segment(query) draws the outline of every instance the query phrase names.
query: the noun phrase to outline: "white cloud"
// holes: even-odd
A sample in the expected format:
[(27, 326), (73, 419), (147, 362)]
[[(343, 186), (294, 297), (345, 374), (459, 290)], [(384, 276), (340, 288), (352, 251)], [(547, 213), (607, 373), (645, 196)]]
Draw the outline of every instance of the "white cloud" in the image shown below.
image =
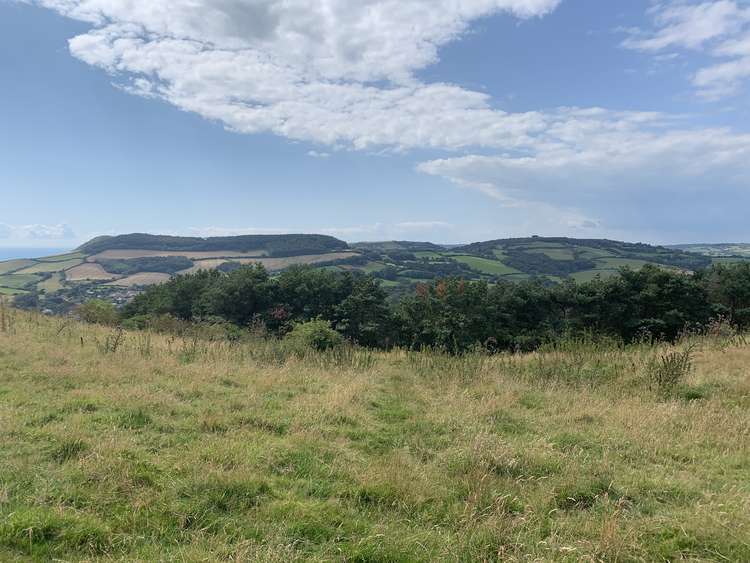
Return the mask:
[[(654, 30), (631, 30), (631, 35), (622, 43), (625, 47), (652, 53), (678, 49), (704, 52), (718, 61), (698, 70), (691, 78), (700, 95), (708, 99), (718, 99), (738, 93), (744, 81), (750, 77), (750, 5), (744, 0), (705, 0), (697, 1), (671, 0), (670, 2), (658, 3), (650, 11), (653, 18)], [(666, 55), (674, 57), (674, 52)]]
[[(336, 150), (406, 151), (425, 148), (449, 154), (418, 165), (418, 169), (494, 198), (519, 228), (542, 222), (550, 228), (572, 229), (597, 225), (617, 225), (612, 216), (619, 210), (601, 210), (603, 200), (644, 196), (683, 197), (708, 193), (716, 185), (742, 189), (748, 176), (750, 137), (725, 129), (690, 128), (685, 118), (649, 112), (626, 112), (595, 108), (567, 108), (511, 113), (498, 110), (490, 95), (445, 82), (425, 83), (415, 73), (438, 60), (439, 47), (460, 38), (475, 20), (498, 13), (524, 19), (550, 14), (562, 0), (33, 0), (37, 4), (94, 24), (92, 30), (70, 40), (70, 51), (81, 60), (106, 70), (122, 87), (135, 94), (156, 97), (242, 133), (266, 132)], [(749, 66), (750, 46), (746, 33), (750, 12), (743, 0), (660, 2), (652, 8), (653, 31), (633, 31), (625, 46), (663, 56), (681, 49), (700, 49), (725, 60), (696, 74), (694, 81), (706, 96), (735, 88)], [(332, 235), (392, 238), (408, 231), (408, 226), (378, 225), (327, 229)], [(310, 156), (329, 154), (315, 149)]]
[(380, 222), (371, 224), (342, 227), (332, 227), (320, 229), (320, 232), (350, 241), (360, 241), (364, 240), (376, 241), (400, 239), (421, 240), (447, 240), (456, 235), (457, 230), (455, 226), (447, 222), (441, 221), (405, 221), (393, 223)]
[(0, 223), (0, 239), (5, 240), (17, 240), (21, 241), (40, 240), (72, 240), (76, 239), (76, 235), (70, 227), (64, 224), (56, 225), (28, 224), (30, 225), (11, 225)]
[(307, 155), (313, 158), (325, 159), (330, 158), (331, 154), (327, 152), (322, 152), (313, 150), (309, 150), (311, 151), (308, 151)]
[[(234, 228), (228, 227), (208, 226), (206, 227), (193, 227), (188, 230), (188, 236), (204, 238), (249, 235), (269, 235), (293, 233), (300, 232), (294, 229), (272, 228), (260, 228), (244, 227)], [(178, 232), (177, 236), (181, 235)]]
[(460, 37), (473, 20), (500, 12), (523, 18), (546, 15), (562, 0), (201, 0), (35, 0), (37, 4), (92, 23), (95, 29), (70, 40), (72, 54), (113, 74), (129, 92), (147, 96), (158, 96), (184, 110), (194, 112), (242, 133), (270, 132), (292, 139), (357, 149), (459, 148), (473, 145), (508, 146), (540, 124), (537, 113), (509, 114), (492, 109), (490, 96), (444, 83), (424, 84), (413, 73), (436, 61), (439, 47)]

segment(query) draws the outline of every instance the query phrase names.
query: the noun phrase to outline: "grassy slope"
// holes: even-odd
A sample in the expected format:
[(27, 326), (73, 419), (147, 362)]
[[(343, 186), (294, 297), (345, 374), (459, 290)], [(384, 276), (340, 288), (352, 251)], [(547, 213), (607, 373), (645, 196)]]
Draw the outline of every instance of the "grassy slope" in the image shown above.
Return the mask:
[[(511, 266), (512, 255), (520, 252), (531, 256), (539, 254), (561, 264), (578, 259), (592, 260), (595, 267), (569, 274), (576, 281), (589, 281), (598, 275), (605, 277), (616, 275), (621, 267), (628, 266), (638, 270), (647, 263), (670, 269), (675, 268), (661, 263), (671, 252), (657, 247), (641, 247), (610, 241), (597, 241), (602, 247), (590, 246), (593, 242), (583, 239), (526, 238), (501, 240), (475, 244), (449, 249), (418, 250), (413, 252), (418, 259), (427, 258), (434, 262), (444, 259), (456, 260), (469, 268), (460, 274), (467, 279), (478, 279), (488, 276), (495, 276), (507, 281), (520, 281), (529, 278), (534, 269), (528, 264), (523, 266), (524, 259), (513, 261), (515, 267)], [(410, 251), (410, 245), (417, 245), (421, 243), (385, 242), (381, 243), (355, 244), (355, 248), (387, 254), (391, 250)], [(394, 265), (403, 273), (398, 279), (403, 282), (412, 282), (407, 272), (426, 268), (417, 261), (402, 260)], [(546, 277), (553, 281), (563, 281), (567, 270), (562, 267), (547, 269)]]
[(0, 275), (0, 287), (3, 287), (13, 289), (21, 289), (35, 284), (40, 281), (41, 277), (35, 274), (13, 274), (9, 275)]
[(273, 345), (194, 344), (140, 333), (128, 334), (116, 353), (103, 352), (110, 330), (13, 312), (10, 322), (0, 317), (0, 561), (37, 559), (175, 561), (221, 560), (304, 561), (750, 560), (750, 442), (750, 347), (737, 344), (724, 349), (704, 340), (697, 354), (697, 371), (673, 399), (653, 395), (641, 379), (649, 348), (618, 351), (580, 347), (573, 352), (517, 357), (451, 359), (432, 355), (357, 353), (337, 363), (324, 356), (286, 360)]
[[(466, 266), (462, 272), (452, 272), (468, 279), (478, 279), (495, 276), (508, 281), (520, 281), (529, 278), (529, 270), (519, 266), (521, 271), (508, 265), (509, 254), (512, 250), (525, 252), (531, 255), (542, 254), (560, 263), (572, 260), (577, 256), (594, 260), (596, 264), (595, 268), (574, 273), (571, 277), (579, 281), (592, 280), (596, 275), (607, 276), (616, 275), (619, 267), (627, 265), (637, 268), (658, 259), (660, 250), (656, 248), (639, 252), (629, 258), (621, 258), (622, 244), (605, 241), (605, 249), (586, 246), (587, 240), (540, 239), (513, 239), (498, 241), (495, 247), (486, 252), (491, 257), (494, 253), (495, 259), (472, 254), (470, 248), (442, 249), (438, 246), (427, 243), (399, 242), (369, 243), (354, 245), (357, 249), (384, 252), (398, 250), (414, 253), (419, 259), (426, 258), (435, 264), (442, 259), (456, 260)], [(24, 261), (0, 262), (0, 273), (54, 273), (71, 269), (87, 256), (81, 252)], [(328, 262), (349, 257), (345, 252), (278, 258), (259, 258), (270, 270), (277, 271), (296, 263), (314, 264), (320, 261)], [(397, 261), (392, 265), (403, 273), (396, 283), (383, 284), (389, 287), (407, 286), (423, 280), (430, 276), (414, 276), (412, 271), (430, 269), (418, 261), (393, 259)], [(207, 259), (222, 251), (200, 252), (183, 251), (183, 255), (195, 260), (194, 267), (187, 271), (196, 271), (201, 268), (214, 268), (224, 263), (225, 259)], [(386, 256), (372, 260), (364, 265), (345, 265), (340, 269), (359, 270), (369, 273), (384, 269), (392, 260)], [(152, 250), (135, 251), (131, 249), (108, 251), (104, 255), (119, 256), (147, 256), (166, 253)], [(5, 293), (11, 293), (15, 290), (29, 290), (34, 288), (34, 280), (30, 279), (28, 284), (18, 287), (13, 283), (7, 286), (0, 281), (0, 287), (5, 287)], [(547, 270), (547, 278), (560, 282), (566, 270), (560, 270)], [(44, 287), (48, 292), (63, 288), (56, 281)], [(223, 251), (229, 257), (237, 252)], [(245, 259), (234, 259), (239, 262), (254, 261)], [(93, 279), (86, 283), (99, 283)], [(180, 250), (170, 254), (179, 255)], [(152, 279), (146, 276), (144, 280)], [(159, 276), (153, 279), (163, 279)]]
[(476, 271), (489, 274), (502, 276), (512, 274), (519, 274), (523, 273), (515, 269), (505, 265), (504, 263), (498, 260), (492, 260), (479, 257), (464, 255), (451, 255), (450, 257), (459, 262), (466, 264)]
[(675, 248), (688, 251), (717, 257), (730, 256), (740, 256), (750, 258), (750, 244), (746, 243), (740, 243), (736, 244), (712, 244), (676, 245), (670, 248)]
[(18, 273), (28, 274), (35, 273), (48, 273), (57, 272), (69, 269), (82, 263), (84, 261), (79, 258), (75, 258), (57, 262), (40, 262), (34, 265), (19, 271)]

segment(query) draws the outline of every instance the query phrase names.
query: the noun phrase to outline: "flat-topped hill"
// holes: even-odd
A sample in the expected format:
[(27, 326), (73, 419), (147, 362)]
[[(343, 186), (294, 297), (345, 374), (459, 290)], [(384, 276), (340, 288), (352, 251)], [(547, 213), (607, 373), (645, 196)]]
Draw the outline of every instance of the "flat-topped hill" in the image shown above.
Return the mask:
[(193, 237), (182, 237), (136, 233), (126, 235), (97, 237), (81, 246), (78, 250), (86, 254), (95, 254), (109, 250), (123, 250), (134, 249), (158, 251), (211, 251), (264, 252), (269, 256), (294, 256), (343, 250), (348, 248), (347, 243), (331, 236), (310, 234), (260, 235), (249, 235), (205, 238)]

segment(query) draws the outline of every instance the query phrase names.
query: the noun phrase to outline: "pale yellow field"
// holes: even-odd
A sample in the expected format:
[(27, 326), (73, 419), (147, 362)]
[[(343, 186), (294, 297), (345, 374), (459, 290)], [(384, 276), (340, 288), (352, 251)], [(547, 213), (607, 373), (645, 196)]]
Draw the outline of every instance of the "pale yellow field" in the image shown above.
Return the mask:
[(93, 262), (104, 259), (117, 260), (152, 257), (166, 257), (179, 256), (197, 260), (217, 258), (239, 258), (260, 257), (265, 256), (265, 251), (258, 250), (244, 253), (235, 251), (198, 251), (194, 252), (186, 251), (162, 251), (140, 250), (132, 250), (125, 249), (121, 250), (108, 250), (90, 257), (86, 260)]
[(18, 273), (26, 274), (37, 273), (43, 273), (64, 271), (74, 267), (82, 263), (83, 259), (72, 259), (67, 261), (57, 262), (36, 263), (33, 265), (17, 272)]
[(71, 252), (71, 253), (49, 256), (41, 258), (35, 259), (39, 262), (63, 262), (68, 260), (80, 258), (84, 258), (86, 256), (80, 252)]
[(143, 272), (136, 274), (111, 282), (106, 285), (113, 285), (127, 287), (155, 285), (167, 282), (171, 279), (171, 275), (164, 273)]
[(71, 269), (66, 272), (66, 279), (69, 281), (85, 281), (90, 280), (95, 281), (112, 280), (116, 278), (117, 276), (107, 272), (99, 264), (85, 263)]
[(32, 266), (37, 263), (31, 260), (20, 259), (18, 260), (12, 260), (8, 261), (0, 262), (0, 274), (4, 274), (17, 271), (18, 270)]
[(61, 272), (62, 273), (55, 273), (53, 276), (46, 280), (37, 284), (37, 288), (39, 291), (43, 291), (48, 294), (53, 293), (63, 288), (62, 282), (65, 274)]
[(199, 270), (214, 269), (227, 262), (236, 262), (242, 264), (248, 264), (259, 263), (271, 271), (276, 271), (285, 269), (293, 265), (306, 264), (314, 264), (349, 258), (358, 254), (354, 252), (340, 252), (334, 253), (309, 255), (279, 258), (236, 259), (229, 260), (221, 259), (203, 260), (197, 261), (192, 268), (180, 272), (181, 274), (198, 272)]

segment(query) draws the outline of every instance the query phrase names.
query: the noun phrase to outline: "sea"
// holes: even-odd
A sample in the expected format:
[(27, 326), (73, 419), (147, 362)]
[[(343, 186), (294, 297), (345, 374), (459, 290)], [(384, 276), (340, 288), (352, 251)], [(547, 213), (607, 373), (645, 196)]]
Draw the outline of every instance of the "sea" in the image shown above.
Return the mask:
[(22, 258), (37, 258), (61, 254), (68, 253), (72, 249), (62, 248), (24, 248), (0, 247), (0, 261)]

